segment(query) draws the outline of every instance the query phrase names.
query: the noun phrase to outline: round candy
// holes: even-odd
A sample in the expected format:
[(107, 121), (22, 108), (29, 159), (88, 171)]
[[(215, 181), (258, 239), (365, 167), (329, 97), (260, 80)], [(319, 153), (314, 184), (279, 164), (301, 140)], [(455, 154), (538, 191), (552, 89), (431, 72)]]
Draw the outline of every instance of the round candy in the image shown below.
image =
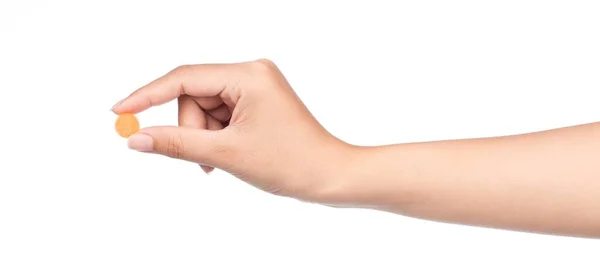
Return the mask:
[(122, 137), (127, 138), (136, 133), (139, 129), (139, 122), (135, 115), (131, 114), (123, 114), (119, 115), (116, 121), (115, 126), (117, 133)]

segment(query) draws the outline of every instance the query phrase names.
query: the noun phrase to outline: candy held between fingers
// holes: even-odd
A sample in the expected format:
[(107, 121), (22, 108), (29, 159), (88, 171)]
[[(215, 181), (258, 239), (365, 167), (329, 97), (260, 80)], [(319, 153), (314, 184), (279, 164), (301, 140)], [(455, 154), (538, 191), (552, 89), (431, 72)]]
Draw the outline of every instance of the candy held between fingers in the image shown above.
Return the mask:
[(132, 114), (123, 114), (119, 115), (116, 121), (115, 126), (117, 133), (122, 137), (127, 138), (134, 134), (138, 131), (140, 127), (138, 119)]

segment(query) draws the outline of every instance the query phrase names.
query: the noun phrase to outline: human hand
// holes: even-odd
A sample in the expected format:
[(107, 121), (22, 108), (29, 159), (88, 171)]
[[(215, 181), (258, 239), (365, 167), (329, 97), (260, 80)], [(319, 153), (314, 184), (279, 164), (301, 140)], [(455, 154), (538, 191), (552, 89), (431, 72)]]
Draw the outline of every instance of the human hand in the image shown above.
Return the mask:
[(143, 152), (159, 154), (200, 164), (205, 171), (209, 172), (214, 168), (221, 169), (269, 193), (323, 203), (335, 199), (334, 181), (349, 160), (351, 146), (334, 137), (322, 127), (303, 104), (276, 65), (268, 60), (263, 59), (255, 61), (231, 64), (210, 64), (181, 66), (139, 89), (113, 107), (113, 113), (137, 113), (178, 98), (179, 127), (147, 127), (128, 138), (128, 147)]

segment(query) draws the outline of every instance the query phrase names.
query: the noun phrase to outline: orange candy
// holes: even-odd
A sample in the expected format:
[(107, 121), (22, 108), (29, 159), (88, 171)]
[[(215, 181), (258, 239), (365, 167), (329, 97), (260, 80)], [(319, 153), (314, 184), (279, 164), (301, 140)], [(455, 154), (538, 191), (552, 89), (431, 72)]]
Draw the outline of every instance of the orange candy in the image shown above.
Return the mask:
[(140, 127), (138, 119), (132, 114), (123, 114), (119, 115), (116, 121), (115, 126), (117, 133), (122, 137), (127, 138), (134, 134), (138, 131)]

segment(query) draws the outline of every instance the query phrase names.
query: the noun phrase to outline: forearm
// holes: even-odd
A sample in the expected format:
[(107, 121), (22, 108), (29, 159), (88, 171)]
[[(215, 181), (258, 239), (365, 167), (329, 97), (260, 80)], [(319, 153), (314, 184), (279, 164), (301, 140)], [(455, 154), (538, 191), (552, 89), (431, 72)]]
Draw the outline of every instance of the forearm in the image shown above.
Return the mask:
[(600, 124), (590, 124), (542, 132), (504, 137), (405, 144), (380, 147), (358, 148), (356, 152), (359, 163), (349, 172), (344, 180), (347, 200), (357, 204), (395, 212), (415, 217), (439, 221), (534, 232), (594, 237), (600, 237)]

